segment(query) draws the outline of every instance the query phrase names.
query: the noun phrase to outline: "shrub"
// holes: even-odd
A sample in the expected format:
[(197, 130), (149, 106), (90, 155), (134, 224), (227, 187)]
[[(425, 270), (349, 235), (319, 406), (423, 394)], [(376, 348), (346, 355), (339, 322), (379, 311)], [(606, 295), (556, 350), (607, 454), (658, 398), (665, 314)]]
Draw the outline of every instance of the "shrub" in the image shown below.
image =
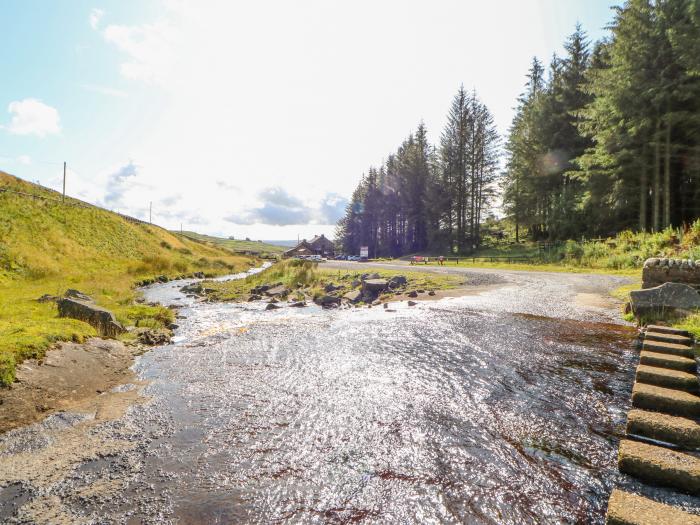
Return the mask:
[(12, 354), (8, 353), (0, 353), (0, 386), (10, 386), (14, 382), (15, 376), (15, 360)]

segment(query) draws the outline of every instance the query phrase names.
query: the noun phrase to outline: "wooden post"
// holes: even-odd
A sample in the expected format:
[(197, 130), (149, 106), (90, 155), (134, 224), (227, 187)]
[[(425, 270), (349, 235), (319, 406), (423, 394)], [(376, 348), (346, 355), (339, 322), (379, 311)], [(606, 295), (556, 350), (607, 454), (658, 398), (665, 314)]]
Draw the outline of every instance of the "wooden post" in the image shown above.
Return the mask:
[(149, 206), (149, 224), (152, 224), (152, 201), (150, 201)]
[(66, 184), (66, 163), (64, 160), (63, 169), (63, 192), (62, 201), (65, 202)]

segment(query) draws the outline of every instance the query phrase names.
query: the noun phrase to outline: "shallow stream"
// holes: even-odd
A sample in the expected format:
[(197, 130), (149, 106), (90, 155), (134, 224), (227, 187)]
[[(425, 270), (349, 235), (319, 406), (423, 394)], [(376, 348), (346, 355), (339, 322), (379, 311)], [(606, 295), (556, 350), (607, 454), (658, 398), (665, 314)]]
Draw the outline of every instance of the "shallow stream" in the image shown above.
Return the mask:
[[(574, 306), (576, 294), (615, 286), (615, 277), (567, 281), (543, 276), (506, 281), (480, 294), (417, 304), (396, 303), (390, 308), (323, 310), (315, 306), (264, 311), (263, 303), (227, 304), (197, 303), (178, 292), (184, 281), (147, 287), (146, 299), (181, 305), (174, 344), (151, 350), (136, 361), (137, 374), (148, 382), (143, 392), (150, 401), (132, 407), (125, 417), (89, 430), (130, 446), (85, 462), (65, 476), (42, 487), (13, 485), (0, 490), (0, 503), (13, 506), (1, 518), (19, 522), (17, 509), (31, 498), (58, 498), (65, 512), (88, 523), (264, 523), (288, 521), (310, 523), (602, 523), (610, 490), (620, 480), (616, 465), (617, 442), (624, 423), (637, 356), (634, 331), (615, 322), (616, 312), (604, 308)], [(0, 447), (22, 440), (22, 429), (0, 438)], [(86, 488), (104, 485), (97, 495)]]

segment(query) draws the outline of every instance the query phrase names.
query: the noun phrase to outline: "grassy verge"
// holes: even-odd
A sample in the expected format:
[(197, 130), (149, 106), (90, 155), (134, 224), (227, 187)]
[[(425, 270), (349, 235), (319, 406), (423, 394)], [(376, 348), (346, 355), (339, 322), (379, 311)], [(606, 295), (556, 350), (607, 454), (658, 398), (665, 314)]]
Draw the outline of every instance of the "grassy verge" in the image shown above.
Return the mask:
[[(314, 299), (326, 294), (325, 287), (330, 284), (342, 287), (338, 292), (347, 293), (360, 287), (360, 279), (365, 272), (340, 270), (320, 269), (316, 264), (309, 261), (285, 260), (276, 264), (264, 271), (241, 280), (223, 282), (207, 281), (204, 286), (210, 299), (220, 301), (246, 301), (250, 296), (250, 290), (261, 285), (273, 285), (282, 284), (289, 289), (289, 297), (297, 300)], [(465, 281), (460, 277), (399, 270), (372, 270), (367, 273), (377, 273), (379, 277), (388, 279), (394, 276), (401, 275), (406, 276), (408, 283), (400, 292), (407, 293), (416, 290), (443, 290), (457, 287)], [(378, 299), (389, 297), (393, 294), (385, 294)]]
[[(456, 263), (451, 261), (445, 262), (445, 266), (450, 267), (480, 268), (491, 269), (500, 269), (518, 271), (552, 272), (563, 273), (593, 273), (628, 276), (636, 276), (641, 275), (641, 268), (611, 268), (585, 267), (569, 265), (562, 263), (514, 263), (500, 262), (478, 261), (472, 262), (472, 259), (463, 259)], [(426, 266), (437, 266), (433, 262)]]
[[(478, 267), (536, 271), (609, 273), (627, 275), (633, 275), (635, 271), (640, 271), (646, 259), (652, 257), (669, 257), (685, 259), (700, 259), (700, 219), (685, 229), (670, 228), (656, 233), (644, 233), (624, 231), (611, 238), (579, 241), (571, 240), (556, 243), (522, 242), (517, 243), (507, 239), (486, 238), (483, 245), (473, 253), (461, 260), (459, 265)], [(485, 258), (527, 258), (527, 260), (504, 262), (483, 260), (472, 262), (470, 257)], [(423, 255), (451, 255), (443, 253), (427, 254)]]
[(56, 305), (52, 302), (41, 303), (36, 300), (44, 294), (60, 296), (69, 288), (75, 288), (93, 297), (96, 303), (113, 311), (119, 321), (128, 326), (134, 325), (160, 327), (172, 321), (172, 314), (168, 309), (133, 303), (137, 296), (134, 285), (138, 281), (163, 275), (172, 277), (200, 270), (211, 276), (245, 270), (255, 263), (255, 259), (235, 255), (230, 251), (177, 237), (156, 226), (126, 220), (119, 215), (67, 198), (65, 205), (55, 192), (0, 172), (0, 198), (0, 385), (10, 385), (14, 378), (16, 365), (26, 358), (42, 358), (49, 347), (57, 341), (81, 341), (96, 334), (91, 325), (71, 319), (58, 318)]

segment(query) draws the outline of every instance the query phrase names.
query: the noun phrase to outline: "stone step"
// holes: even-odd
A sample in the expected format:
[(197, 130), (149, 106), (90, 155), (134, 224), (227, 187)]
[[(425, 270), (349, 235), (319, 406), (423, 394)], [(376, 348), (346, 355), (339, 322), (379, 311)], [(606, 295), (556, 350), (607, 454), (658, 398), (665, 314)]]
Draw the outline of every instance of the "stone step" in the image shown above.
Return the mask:
[(651, 484), (676, 488), (681, 491), (694, 495), (700, 495), (700, 459), (690, 454), (662, 447), (625, 439), (620, 442), (618, 461), (620, 471)]
[(669, 505), (657, 502), (642, 496), (626, 492), (615, 488), (610, 495), (605, 525), (700, 525), (700, 515), (690, 514)]
[(696, 375), (676, 370), (640, 364), (637, 368), (636, 379), (639, 382), (660, 386), (665, 388), (682, 390), (690, 392), (697, 392), (698, 388), (698, 381)]
[(700, 449), (700, 425), (696, 420), (660, 413), (637, 409), (633, 409), (628, 413), (626, 434), (639, 436), (676, 445), (686, 449)]
[(671, 354), (666, 354), (648, 351), (642, 351), (640, 354), (640, 364), (670, 369), (677, 370), (689, 373), (696, 373), (697, 367), (696, 360)]
[(644, 336), (645, 340), (657, 341), (664, 342), (680, 344), (690, 346), (693, 344), (693, 340), (689, 337), (681, 335), (647, 331)]
[(645, 330), (659, 333), (674, 334), (684, 336), (689, 336), (689, 333), (685, 330), (665, 326), (657, 325), (647, 325)]
[(694, 358), (695, 354), (691, 346), (657, 341), (644, 340), (643, 342), (642, 349), (660, 353), (664, 353), (683, 356), (683, 357)]
[(673, 415), (685, 417), (696, 417), (700, 416), (700, 397), (688, 392), (665, 388), (639, 382), (634, 385), (632, 392), (632, 405), (637, 408), (667, 413)]

